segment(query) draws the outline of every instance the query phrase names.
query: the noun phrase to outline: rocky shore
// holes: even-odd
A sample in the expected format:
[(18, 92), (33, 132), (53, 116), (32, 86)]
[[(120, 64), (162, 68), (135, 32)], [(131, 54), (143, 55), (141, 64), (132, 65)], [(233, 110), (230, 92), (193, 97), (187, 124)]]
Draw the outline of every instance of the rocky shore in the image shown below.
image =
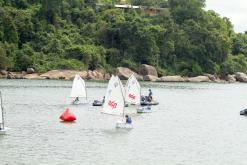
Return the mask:
[[(223, 78), (220, 78), (217, 76), (209, 74), (204, 74), (200, 76), (194, 77), (183, 77), (179, 75), (166, 76), (158, 77), (157, 71), (155, 67), (148, 65), (144, 64), (141, 65), (138, 73), (131, 70), (129, 68), (121, 67), (116, 68), (116, 75), (118, 75), (121, 80), (127, 80), (130, 75), (134, 74), (139, 81), (163, 82), (193, 82), (197, 83), (202, 82), (210, 82), (221, 83), (228, 82), (232, 83), (237, 82), (242, 82), (247, 83), (247, 74), (240, 72), (238, 72), (232, 75), (228, 75)], [(35, 73), (34, 68), (28, 68), (27, 71), (19, 72), (10, 72), (3, 70), (0, 71), (0, 78), (15, 79), (19, 79), (42, 80), (46, 79), (59, 80), (71, 80), (74, 78), (75, 74), (79, 74), (83, 79), (90, 80), (100, 81), (109, 80), (111, 75), (107, 73), (100, 69), (95, 70), (91, 71), (91, 70), (86, 71), (64, 70), (52, 70), (42, 74), (40, 73)]]

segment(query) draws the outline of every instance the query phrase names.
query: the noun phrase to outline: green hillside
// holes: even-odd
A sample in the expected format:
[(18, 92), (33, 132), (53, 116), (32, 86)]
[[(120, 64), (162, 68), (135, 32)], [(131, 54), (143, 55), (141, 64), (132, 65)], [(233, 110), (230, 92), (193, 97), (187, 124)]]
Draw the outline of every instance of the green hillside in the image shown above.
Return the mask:
[(204, 11), (205, 0), (159, 0), (155, 1), (147, 0), (134, 0), (130, 1), (131, 4), (136, 5), (148, 6), (156, 8), (168, 7), (169, 14), (158, 13), (154, 15), (148, 14), (146, 10), (140, 9), (122, 9), (114, 7), (112, 1), (103, 1), (105, 5), (96, 5), (103, 2), (98, 2), (95, 0), (0, 0), (0, 69), (7, 69), (11, 71), (19, 71), (26, 70), (27, 67), (32, 67), (39, 72), (44, 72), (53, 69), (70, 69), (81, 70), (101, 68), (111, 73), (116, 66), (126, 66), (136, 71), (141, 63), (157, 66), (160, 75), (167, 74), (178, 74), (192, 76), (207, 73), (222, 75), (240, 71), (247, 72), (247, 34), (237, 34), (233, 31), (233, 27), (229, 19), (225, 18), (220, 18), (218, 14), (213, 11)]

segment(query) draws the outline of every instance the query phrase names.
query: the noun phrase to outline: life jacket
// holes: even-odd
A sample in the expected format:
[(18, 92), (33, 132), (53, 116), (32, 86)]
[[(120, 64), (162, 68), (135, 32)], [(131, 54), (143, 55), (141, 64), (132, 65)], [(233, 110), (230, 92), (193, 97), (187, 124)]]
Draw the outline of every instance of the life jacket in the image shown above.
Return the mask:
[(129, 116), (126, 121), (126, 123), (131, 124), (132, 122), (132, 120)]

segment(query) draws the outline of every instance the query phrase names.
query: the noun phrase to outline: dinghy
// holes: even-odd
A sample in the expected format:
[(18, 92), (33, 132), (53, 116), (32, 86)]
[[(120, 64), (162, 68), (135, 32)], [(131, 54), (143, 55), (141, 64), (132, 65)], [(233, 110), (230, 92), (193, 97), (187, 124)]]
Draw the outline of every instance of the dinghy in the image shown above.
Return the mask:
[(240, 115), (247, 115), (247, 109), (243, 109), (245, 110), (240, 111)]
[(156, 101), (155, 100), (149, 101), (148, 102), (148, 98), (147, 97), (149, 96), (141, 96), (141, 100), (140, 105), (145, 106), (157, 105), (160, 103)]
[(92, 105), (95, 106), (102, 106), (103, 105), (103, 101), (95, 100), (94, 101)]
[(3, 110), (2, 95), (0, 90), (0, 135), (3, 134), (5, 134), (8, 128), (5, 127), (4, 122), (4, 114)]
[(124, 119), (125, 119), (125, 103), (123, 90), (121, 81), (120, 80), (117, 76), (112, 76), (110, 81), (109, 82), (106, 94), (105, 101), (103, 105), (103, 108), (101, 112), (106, 114), (122, 116), (122, 119), (117, 121), (116, 126), (116, 128), (125, 129), (132, 129), (133, 127), (133, 125), (131, 124), (127, 124)]
[(151, 102), (145, 101), (141, 101), (141, 105), (144, 106), (158, 105), (159, 103), (160, 102), (152, 101)]
[(72, 104), (79, 104), (82, 102), (78, 99), (81, 98), (85, 98), (86, 101), (84, 103), (88, 102), (87, 101), (87, 95), (85, 82), (79, 75), (75, 75), (75, 77), (73, 81), (72, 89), (71, 91), (70, 98), (73, 98)]
[[(115, 76), (113, 74), (110, 79), (108, 84), (107, 89), (105, 96), (105, 99), (109, 97), (108, 91), (109, 91), (113, 88), (113, 84), (115, 80)], [(105, 103), (103, 101), (95, 100), (94, 101), (92, 105), (95, 106), (101, 106)]]
[(151, 113), (152, 111), (151, 106), (144, 106), (146, 107), (141, 107), (137, 108), (137, 113)]

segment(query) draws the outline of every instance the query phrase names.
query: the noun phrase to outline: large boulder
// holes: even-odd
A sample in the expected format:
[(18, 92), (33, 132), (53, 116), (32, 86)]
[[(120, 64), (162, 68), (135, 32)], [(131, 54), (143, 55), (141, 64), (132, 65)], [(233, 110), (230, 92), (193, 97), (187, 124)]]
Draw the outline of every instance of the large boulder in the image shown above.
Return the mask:
[(40, 76), (46, 79), (60, 79), (71, 80), (76, 76), (74, 75), (79, 74), (84, 80), (87, 76), (87, 72), (85, 71), (81, 71), (65, 70), (50, 70), (52, 71), (48, 71), (48, 72), (41, 75)]
[(31, 74), (35, 72), (36, 71), (32, 68), (27, 68), (26, 72), (27, 74)]
[(0, 74), (6, 76), (7, 76), (8, 72), (5, 70), (0, 70)]
[(147, 75), (143, 77), (144, 81), (153, 81), (151, 82), (161, 81), (159, 80), (161, 79), (156, 76), (151, 75)]
[(89, 70), (87, 74), (87, 79), (91, 80), (89, 79), (96, 80), (104, 80), (104, 73), (103, 72), (99, 70), (95, 70), (93, 71)]
[(236, 80), (235, 75), (227, 75), (225, 78), (225, 80), (231, 83), (236, 82)]
[(211, 80), (206, 76), (198, 76), (196, 77), (192, 77), (188, 78), (188, 81), (191, 82), (210, 82)]
[(118, 67), (116, 70), (116, 75), (122, 80), (128, 80), (129, 77), (133, 74), (135, 74), (136, 77), (137, 74), (128, 68), (122, 67)]
[(235, 77), (237, 81), (242, 82), (247, 82), (247, 75), (246, 74), (241, 72), (237, 72), (236, 74), (235, 72)]
[(152, 66), (146, 64), (142, 64), (140, 67), (139, 72), (139, 74), (144, 75), (142, 76), (150, 75), (158, 77), (158, 74), (156, 68)]
[(221, 81), (218, 76), (217, 76), (210, 74), (203, 74), (203, 76), (207, 76), (210, 80), (210, 81), (215, 82), (221, 82)]
[(185, 81), (183, 77), (179, 76), (164, 76), (160, 78), (162, 82), (184, 82)]
[(104, 74), (104, 80), (110, 80), (111, 76), (109, 73), (105, 73), (107, 74)]
[(26, 72), (20, 73), (22, 72), (8, 72), (7, 77), (9, 79), (24, 79), (24, 73)]
[(41, 80), (46, 78), (42, 77), (37, 73), (32, 73), (34, 74), (28, 74), (24, 76), (25, 79), (34, 80)]

